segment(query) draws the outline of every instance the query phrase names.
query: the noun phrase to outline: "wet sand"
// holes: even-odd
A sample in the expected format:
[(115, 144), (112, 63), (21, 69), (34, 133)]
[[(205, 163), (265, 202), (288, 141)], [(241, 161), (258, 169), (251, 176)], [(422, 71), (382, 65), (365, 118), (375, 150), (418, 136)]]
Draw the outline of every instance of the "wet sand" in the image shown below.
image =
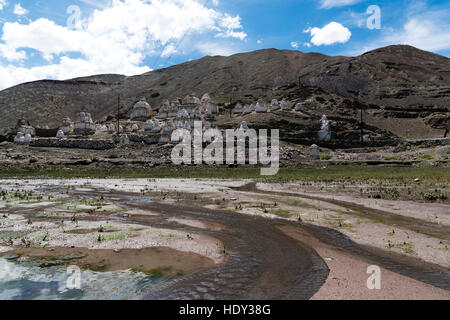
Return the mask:
[[(302, 197), (296, 193), (291, 195), (283, 190), (272, 192), (261, 191), (247, 185), (248, 181), (220, 182), (210, 182), (184, 181), (180, 187), (180, 180), (165, 180), (161, 185), (156, 181), (127, 181), (123, 184), (111, 180), (95, 182), (95, 188), (75, 188), (67, 192), (69, 196), (101, 195), (123, 208), (122, 212), (107, 215), (117, 223), (136, 228), (161, 228), (185, 236), (194, 237), (197, 242), (183, 241), (171, 248), (199, 254), (212, 259), (211, 252), (198, 250), (197, 244), (213, 243), (220, 253), (222, 260), (210, 265), (193, 257), (198, 268), (187, 275), (151, 288), (146, 297), (150, 299), (373, 299), (449, 299), (450, 269), (423, 261), (415, 257), (362, 246), (354, 242), (338, 231), (307, 223), (300, 223), (276, 204), (269, 213), (248, 215), (239, 212), (256, 212), (262, 208), (254, 207), (243, 210), (238, 207), (244, 203), (237, 198), (255, 196), (265, 198), (270, 194), (276, 198), (281, 196)], [(367, 290), (367, 265), (379, 265), (382, 270), (382, 289), (378, 291)], [(102, 265), (102, 258), (112, 260), (111, 266), (126, 267), (126, 263), (114, 260), (123, 249), (118, 253), (106, 247), (93, 246), (90, 250), (103, 250), (91, 263)], [(159, 256), (160, 262), (145, 261), (144, 267), (164, 268), (168, 266), (163, 261), (174, 263), (174, 257), (180, 252), (164, 251), (170, 258)], [(84, 224), (72, 234), (84, 235), (99, 227), (92, 228), (92, 224), (105, 216), (94, 218), (80, 218)], [(428, 232), (439, 231), (444, 236), (449, 229), (432, 223), (423, 230)], [(323, 199), (310, 199), (328, 204), (328, 210), (338, 210), (344, 204)], [(132, 261), (135, 248), (129, 248), (128, 258)], [(58, 190), (52, 184), (47, 181), (49, 190)], [(189, 197), (181, 191), (187, 189), (191, 191)], [(144, 255), (156, 255), (151, 250)], [(402, 224), (406, 229), (410, 220)], [(443, 251), (438, 260), (446, 255)], [(359, 211), (367, 208), (358, 206)], [(141, 246), (140, 250), (150, 250)]]
[[(18, 255), (22, 257), (37, 258), (59, 262), (63, 265), (69, 264), (96, 271), (111, 271), (126, 270), (130, 269), (146, 273), (161, 273), (167, 276), (189, 274), (213, 267), (216, 264), (212, 260), (198, 254), (178, 251), (170, 248), (161, 247), (137, 249), (105, 250), (100, 250), (81, 248), (53, 247), (55, 248), (20, 248), (7, 252), (7, 256)], [(82, 258), (66, 259), (72, 254), (79, 255)]]
[(314, 300), (450, 300), (450, 292), (396, 273), (381, 267), (381, 290), (375, 289), (371, 290), (367, 288), (367, 280), (371, 274), (367, 274), (367, 268), (375, 263), (354, 254), (347, 252), (336, 246), (323, 243), (302, 228), (294, 228), (290, 226), (279, 227), (283, 232), (302, 243), (307, 244), (314, 248), (325, 261), (330, 269), (330, 273), (325, 283), (311, 299)]

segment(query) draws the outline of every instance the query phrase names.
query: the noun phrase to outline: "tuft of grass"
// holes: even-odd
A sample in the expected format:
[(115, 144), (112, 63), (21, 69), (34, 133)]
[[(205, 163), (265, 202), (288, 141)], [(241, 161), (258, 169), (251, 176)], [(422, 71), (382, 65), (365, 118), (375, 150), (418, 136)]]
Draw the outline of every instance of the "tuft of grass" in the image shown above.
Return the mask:
[(289, 210), (278, 208), (279, 209), (275, 209), (269, 210), (269, 213), (272, 214), (283, 217), (289, 217), (291, 216), (291, 212)]
[(435, 201), (439, 200), (444, 201), (448, 199), (447, 195), (442, 193), (438, 191), (432, 191), (428, 192), (423, 195), (423, 199), (427, 201)]
[(37, 248), (44, 248), (49, 246), (50, 245), (49, 240), (49, 234), (47, 231), (46, 233), (38, 235), (35, 239), (37, 240), (37, 242), (35, 246)]
[(323, 155), (319, 158), (324, 161), (330, 160), (334, 157), (331, 155)]
[(434, 156), (429, 154), (422, 154), (424, 155), (419, 155), (419, 159), (424, 160), (434, 159)]
[(409, 254), (413, 254), (415, 253), (413, 249), (412, 243), (402, 242), (404, 243), (398, 243), (396, 244), (389, 241), (387, 246), (385, 247), (390, 249), (393, 248), (401, 249), (404, 253)]
[(98, 235), (95, 239), (95, 242), (102, 243), (102, 242), (111, 241), (117, 241), (124, 240), (128, 235), (129, 234), (122, 232), (118, 232), (120, 233), (115, 233), (102, 235)]

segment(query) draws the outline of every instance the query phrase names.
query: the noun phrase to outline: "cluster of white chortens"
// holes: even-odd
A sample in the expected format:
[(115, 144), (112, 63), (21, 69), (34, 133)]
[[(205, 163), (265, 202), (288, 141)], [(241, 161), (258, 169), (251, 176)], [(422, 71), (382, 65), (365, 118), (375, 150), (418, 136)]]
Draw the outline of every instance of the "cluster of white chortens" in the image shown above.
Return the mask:
[[(254, 113), (267, 113), (276, 111), (280, 110), (284, 111), (288, 111), (292, 109), (291, 105), (289, 103), (286, 99), (282, 99), (282, 101), (278, 101), (277, 99), (273, 99), (270, 104), (266, 104), (264, 100), (260, 99), (254, 104), (247, 104), (243, 106), (241, 103), (237, 103), (232, 112), (235, 116), (243, 116)], [(300, 108), (297, 110), (297, 105), (295, 108), (296, 111), (302, 111)]]
[[(218, 114), (218, 106), (212, 103), (209, 94), (205, 93), (200, 100), (194, 93), (189, 95), (182, 99), (175, 99), (170, 102), (169, 100), (165, 100), (159, 110), (156, 118), (161, 120), (172, 119), (187, 119), (202, 120), (204, 117), (212, 119)], [(150, 117), (146, 118), (150, 120)]]
[[(163, 136), (168, 138), (171, 134), (173, 130), (182, 128), (191, 131), (194, 126), (194, 121), (203, 121), (207, 127), (209, 124), (204, 120), (212, 120), (218, 113), (218, 106), (212, 103), (209, 94), (205, 93), (200, 99), (193, 94), (191, 94), (182, 99), (165, 100), (159, 109), (157, 114), (153, 116), (152, 108), (145, 100), (145, 98), (141, 99), (133, 108), (130, 120), (137, 121), (145, 121), (142, 129), (147, 132), (155, 133), (159, 133)], [(137, 124), (132, 127), (133, 133), (141, 129)]]
[[(130, 139), (126, 133), (144, 133), (157, 139), (160, 144), (179, 142), (179, 138), (171, 135), (175, 129), (183, 129), (193, 132), (195, 121), (202, 121), (204, 132), (211, 128), (210, 120), (214, 120), (219, 113), (219, 107), (213, 103), (209, 94), (205, 93), (200, 100), (195, 94), (189, 94), (183, 99), (176, 98), (171, 101), (165, 100), (156, 113), (145, 98), (141, 98), (133, 107), (130, 116), (130, 121), (126, 121), (117, 127), (115, 123), (99, 124), (94, 123), (91, 114), (86, 112), (80, 112), (77, 117), (77, 121), (73, 122), (70, 118), (64, 118), (56, 132), (56, 138), (62, 139), (70, 135), (82, 135), (86, 136), (101, 132), (112, 134), (119, 134), (115, 141), (122, 145), (130, 144)], [(261, 98), (254, 104), (248, 105), (236, 104), (232, 111), (234, 116), (243, 116), (254, 113), (265, 113), (279, 111), (293, 111), (304, 112), (311, 101), (306, 101), (292, 106), (285, 98), (280, 101), (273, 99), (269, 105)], [(35, 130), (26, 120), (19, 120), (14, 141), (18, 143), (30, 143), (36, 134)], [(318, 133), (318, 139), (327, 141), (331, 139), (330, 123), (325, 115), (321, 118), (321, 129)], [(244, 120), (240, 125), (240, 129), (246, 130), (250, 128)], [(48, 126), (42, 128), (48, 130)]]

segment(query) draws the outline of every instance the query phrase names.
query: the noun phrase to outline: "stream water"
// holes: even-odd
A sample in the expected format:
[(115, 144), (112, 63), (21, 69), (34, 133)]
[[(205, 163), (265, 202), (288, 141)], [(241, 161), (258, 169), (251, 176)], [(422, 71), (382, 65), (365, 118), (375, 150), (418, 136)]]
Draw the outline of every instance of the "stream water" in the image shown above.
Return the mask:
[[(224, 252), (227, 256), (226, 262), (209, 269), (171, 279), (155, 279), (144, 274), (129, 271), (111, 272), (95, 272), (87, 270), (81, 270), (81, 289), (67, 289), (68, 272), (66, 268), (60, 267), (41, 268), (28, 261), (12, 262), (0, 258), (0, 299), (251, 299), (307, 299), (313, 296), (325, 282), (329, 273), (327, 265), (313, 248), (300, 243), (283, 233), (278, 227), (288, 225), (303, 228), (324, 242), (331, 243), (342, 249), (378, 262), (383, 266), (391, 270), (448, 290), (449, 271), (445, 269), (433, 270), (427, 264), (418, 266), (414, 262), (399, 260), (379, 252), (371, 252), (349, 240), (337, 231), (284, 220), (242, 215), (231, 212), (181, 206), (149, 201), (148, 197), (111, 191), (110, 192), (75, 190), (68, 192), (75, 196), (96, 196), (100, 194), (122, 208), (147, 210), (159, 213), (159, 218), (151, 217), (125, 217), (119, 213), (112, 214), (110, 218), (123, 222), (181, 230), (194, 234), (203, 234), (219, 239), (224, 245)], [(178, 225), (167, 221), (176, 217), (214, 223), (224, 226), (224, 230), (216, 231)]]
[(58, 266), (42, 268), (33, 264), (26, 260), (16, 263), (0, 257), (0, 300), (37, 300), (41, 299), (50, 300), (77, 300), (81, 299), (94, 300), (104, 299), (113, 300), (119, 300), (142, 299), (148, 289), (149, 286), (159, 281), (139, 272), (133, 272), (129, 270), (113, 272), (95, 272), (88, 270), (81, 270), (79, 277), (79, 287), (77, 284), (77, 273), (69, 272), (68, 268)]

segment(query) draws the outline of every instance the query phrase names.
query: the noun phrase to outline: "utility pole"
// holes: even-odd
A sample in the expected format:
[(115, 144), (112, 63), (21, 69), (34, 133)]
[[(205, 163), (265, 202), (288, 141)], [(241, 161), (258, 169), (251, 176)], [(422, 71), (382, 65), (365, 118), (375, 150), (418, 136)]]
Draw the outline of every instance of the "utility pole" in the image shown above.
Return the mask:
[(120, 128), (119, 130), (120, 124), (120, 93), (118, 96), (117, 116), (117, 134), (120, 134)]
[(363, 106), (361, 103), (361, 107), (360, 122), (360, 128), (361, 132), (360, 135), (361, 141), (361, 145), (362, 149), (364, 147), (363, 132)]

